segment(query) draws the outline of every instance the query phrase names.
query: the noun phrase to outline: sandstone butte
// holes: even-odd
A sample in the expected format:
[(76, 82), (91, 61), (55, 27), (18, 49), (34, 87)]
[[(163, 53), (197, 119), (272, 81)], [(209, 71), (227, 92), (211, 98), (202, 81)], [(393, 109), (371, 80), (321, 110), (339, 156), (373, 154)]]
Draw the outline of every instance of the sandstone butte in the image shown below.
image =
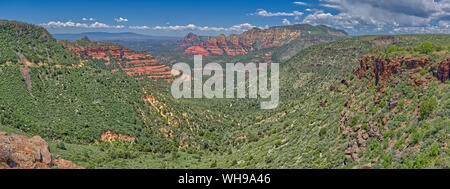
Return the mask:
[[(166, 79), (170, 80), (175, 77), (171, 74), (171, 68), (160, 63), (151, 55), (144, 51), (134, 51), (121, 46), (109, 43), (95, 42), (95, 45), (89, 46), (74, 45), (70, 45), (68, 48), (78, 56), (85, 60), (89, 60), (90, 58), (100, 60), (104, 60), (106, 67), (111, 69), (112, 72), (116, 72), (122, 70), (128, 75), (136, 77), (136, 79), (141, 80), (145, 78), (156, 79)], [(112, 59), (117, 59), (117, 61)]]
[(84, 169), (81, 167), (76, 165), (69, 161), (62, 159), (54, 159), (50, 153), (48, 145), (41, 137), (37, 136), (30, 138), (24, 136), (13, 134), (9, 135), (4, 132), (0, 132), (0, 169), (48, 169), (52, 168), (67, 169)]
[(181, 47), (187, 47), (184, 52), (186, 54), (197, 54), (206, 56), (215, 55), (230, 55), (232, 56), (246, 54), (253, 51), (274, 47), (279, 47), (285, 45), (301, 36), (301, 32), (292, 30), (285, 28), (275, 28), (267, 30), (263, 30), (256, 28), (245, 32), (240, 35), (233, 34), (227, 37), (223, 34), (216, 37), (203, 38), (191, 33), (177, 43)]

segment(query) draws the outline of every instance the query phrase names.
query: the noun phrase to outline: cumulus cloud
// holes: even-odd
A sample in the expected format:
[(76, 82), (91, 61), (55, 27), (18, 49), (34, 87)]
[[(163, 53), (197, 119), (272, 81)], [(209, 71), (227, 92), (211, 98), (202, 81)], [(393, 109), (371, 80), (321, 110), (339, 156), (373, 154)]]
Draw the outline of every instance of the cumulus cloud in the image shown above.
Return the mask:
[(304, 14), (305, 13), (297, 11), (289, 12), (274, 12), (274, 13), (266, 11), (267, 10), (262, 9), (258, 9), (256, 13), (250, 14), (253, 15), (265, 17), (283, 16), (300, 16)]
[(57, 21), (49, 21), (51, 22), (40, 24), (40, 25), (47, 28), (64, 28), (68, 27), (75, 28), (86, 28), (97, 29), (101, 28), (105, 29), (121, 29), (125, 27), (122, 25), (115, 25), (113, 26), (98, 22), (92, 23), (93, 24), (78, 23), (70, 21), (65, 22)]
[(282, 22), (284, 25), (291, 25), (291, 22), (287, 19), (283, 19)]
[(152, 29), (150, 27), (146, 26), (129, 26), (129, 29), (144, 30)]
[(235, 25), (230, 27), (215, 27), (203, 26), (199, 26), (192, 24), (185, 25), (165, 26), (157, 26), (152, 29), (156, 30), (166, 30), (177, 31), (190, 30), (205, 31), (224, 32), (240, 32), (252, 29), (253, 28), (258, 27), (245, 22), (244, 24)]
[(128, 19), (120, 17), (118, 18), (113, 19), (115, 20), (115, 21), (120, 23), (121, 22), (128, 22)]
[(304, 2), (297, 1), (295, 2), (294, 3), (294, 4), (304, 6), (308, 6), (308, 4)]
[(375, 31), (380, 31), (384, 28), (398, 28), (393, 32), (407, 32), (424, 31), (441, 33), (449, 31), (445, 29), (445, 21), (450, 20), (450, 0), (441, 0), (439, 1), (431, 0), (347, 0), (320, 0), (320, 7), (337, 10), (337, 14), (328, 13), (321, 11), (317, 11), (305, 17), (303, 23), (316, 24), (322, 24), (334, 26), (339, 26), (348, 29), (362, 28), (364, 29), (371, 28)]

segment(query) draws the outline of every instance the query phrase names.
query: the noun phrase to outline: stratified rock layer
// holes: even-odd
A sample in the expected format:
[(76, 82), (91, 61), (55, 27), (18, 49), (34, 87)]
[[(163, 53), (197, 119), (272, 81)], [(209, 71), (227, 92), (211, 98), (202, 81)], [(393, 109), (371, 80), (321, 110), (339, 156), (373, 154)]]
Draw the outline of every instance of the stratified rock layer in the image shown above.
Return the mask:
[(327, 36), (330, 38), (342, 38), (348, 36), (345, 32), (331, 29), (324, 26), (320, 26), (316, 27), (308, 25), (292, 25), (294, 26), (276, 27), (265, 29), (254, 28), (250, 30), (246, 31), (239, 35), (233, 34), (227, 37), (223, 34), (215, 37), (201, 37), (191, 33), (181, 40), (177, 42), (178, 47), (185, 49), (185, 54), (195, 54), (207, 56), (214, 55), (229, 55), (233, 56), (237, 55), (248, 54), (249, 52), (256, 51), (273, 47), (280, 47), (300, 38), (305, 38), (308, 43), (317, 44), (321, 42), (315, 39), (319, 36)]
[(135, 77), (139, 80), (146, 78), (150, 78), (155, 79), (159, 78), (166, 79), (172, 79), (171, 68), (160, 63), (151, 55), (149, 53), (142, 51), (134, 51), (119, 45), (111, 43), (96, 42), (86, 41), (86, 39), (83, 41), (76, 41), (68, 45), (68, 48), (78, 56), (84, 60), (89, 60), (93, 59), (100, 60), (104, 60), (106, 68), (110, 68), (112, 72), (123, 71), (129, 75)]

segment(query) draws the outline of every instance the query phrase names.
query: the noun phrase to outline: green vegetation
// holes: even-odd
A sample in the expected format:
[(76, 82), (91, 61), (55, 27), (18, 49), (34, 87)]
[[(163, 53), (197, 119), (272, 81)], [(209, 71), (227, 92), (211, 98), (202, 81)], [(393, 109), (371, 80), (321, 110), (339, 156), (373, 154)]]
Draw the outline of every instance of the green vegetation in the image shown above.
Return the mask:
[(436, 61), (439, 61), (447, 57), (448, 54), (450, 53), (449, 46), (450, 41), (447, 38), (442, 41), (435, 41), (435, 43), (429, 41), (425, 41), (422, 43), (415, 46), (406, 46), (400, 47), (402, 46), (393, 45), (385, 49), (381, 49), (371, 50), (371, 54), (381, 55), (387, 57), (391, 57), (398, 56), (403, 57), (408, 55), (414, 57), (420, 57), (427, 56)]
[[(410, 79), (433, 77), (430, 72), (417, 73), (407, 70), (392, 77), (381, 93), (370, 74), (361, 79), (353, 73), (363, 55), (369, 54), (372, 49), (381, 49), (389, 54), (408, 49), (432, 56), (436, 54), (449, 56), (448, 51), (438, 50), (429, 51), (431, 44), (449, 44), (450, 35), (403, 35), (399, 36), (362, 36), (308, 47), (281, 65), (280, 84), (281, 105), (275, 110), (260, 110), (260, 99), (185, 99), (175, 100), (170, 93), (170, 83), (164, 81), (146, 80), (138, 81), (122, 72), (112, 73), (100, 62), (92, 60), (85, 63), (83, 67), (58, 68), (51, 64), (29, 67), (29, 73), (20, 64), (6, 64), (0, 61), (0, 131), (13, 132), (30, 136), (39, 135), (48, 141), (52, 154), (87, 168), (320, 168), (360, 168), (369, 164), (373, 168), (449, 168), (448, 142), (450, 109), (449, 85), (432, 78), (425, 86), (417, 86)], [(135, 137), (136, 143), (118, 141), (106, 143), (100, 141), (100, 133), (110, 130)], [(357, 159), (348, 156), (349, 145), (358, 145)], [(11, 37), (36, 41), (40, 39), (15, 35)], [(59, 48), (66, 42), (53, 43)], [(28, 29), (33, 33), (37, 29)], [(10, 29), (0, 33), (8, 33)]]
[(420, 114), (422, 119), (424, 119), (428, 118), (431, 114), (436, 108), (438, 104), (436, 99), (433, 97), (426, 99), (422, 102), (420, 109)]
[(34, 64), (40, 63), (50, 65), (50, 66), (55, 65), (71, 66), (79, 63), (79, 59), (55, 40), (44, 28), (24, 23), (18, 22), (0, 20), (0, 65), (9, 62), (13, 64), (23, 64), (27, 62)]

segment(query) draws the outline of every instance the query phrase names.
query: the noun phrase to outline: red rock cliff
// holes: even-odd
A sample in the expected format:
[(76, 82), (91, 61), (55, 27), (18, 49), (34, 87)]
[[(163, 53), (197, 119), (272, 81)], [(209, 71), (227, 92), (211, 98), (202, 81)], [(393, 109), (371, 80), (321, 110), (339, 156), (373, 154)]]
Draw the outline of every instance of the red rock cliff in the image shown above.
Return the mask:
[[(235, 56), (236, 55), (246, 54), (252, 51), (264, 49), (272, 47), (278, 47), (284, 45), (301, 36), (301, 32), (295, 31), (290, 30), (286, 28), (276, 28), (265, 30), (255, 28), (238, 35), (231, 35), (227, 37), (223, 34), (216, 37), (211, 37), (207, 39), (202, 39), (198, 37), (192, 37), (193, 34), (190, 34), (191, 37), (186, 37), (180, 41), (180, 46), (189, 46), (185, 51), (186, 54), (197, 54), (206, 56), (213, 55), (223, 55), (223, 54)], [(185, 40), (186, 38), (195, 40)], [(185, 43), (187, 41), (190, 43)]]
[[(360, 66), (354, 71), (361, 78), (366, 76), (366, 72), (370, 71), (369, 72), (372, 77), (375, 78), (375, 85), (386, 82), (395, 74), (406, 71), (411, 72), (417, 72), (424, 69), (428, 66), (430, 67), (428, 71), (432, 72), (432, 74), (442, 82), (444, 82), (448, 79), (450, 79), (449, 70), (450, 61), (450, 57), (448, 57), (443, 61), (438, 63), (434, 63), (430, 58), (426, 57), (418, 57), (414, 58), (410, 57), (397, 57), (387, 58), (375, 56), (363, 56), (360, 61)], [(418, 85), (422, 84), (424, 81), (418, 80), (414, 82)]]
[(69, 49), (84, 60), (96, 59), (99, 60), (105, 60), (105, 66), (110, 69), (114, 72), (122, 70), (128, 74), (128, 75), (133, 76), (140, 80), (144, 78), (150, 78), (157, 79), (155, 78), (171, 79), (174, 77), (171, 74), (171, 68), (160, 63), (151, 55), (149, 53), (145, 52), (134, 51), (119, 45), (114, 44), (110, 43), (96, 42), (89, 42), (87, 46), (85, 40), (83, 45), (80, 45), (79, 41), (76, 41), (68, 46)]

